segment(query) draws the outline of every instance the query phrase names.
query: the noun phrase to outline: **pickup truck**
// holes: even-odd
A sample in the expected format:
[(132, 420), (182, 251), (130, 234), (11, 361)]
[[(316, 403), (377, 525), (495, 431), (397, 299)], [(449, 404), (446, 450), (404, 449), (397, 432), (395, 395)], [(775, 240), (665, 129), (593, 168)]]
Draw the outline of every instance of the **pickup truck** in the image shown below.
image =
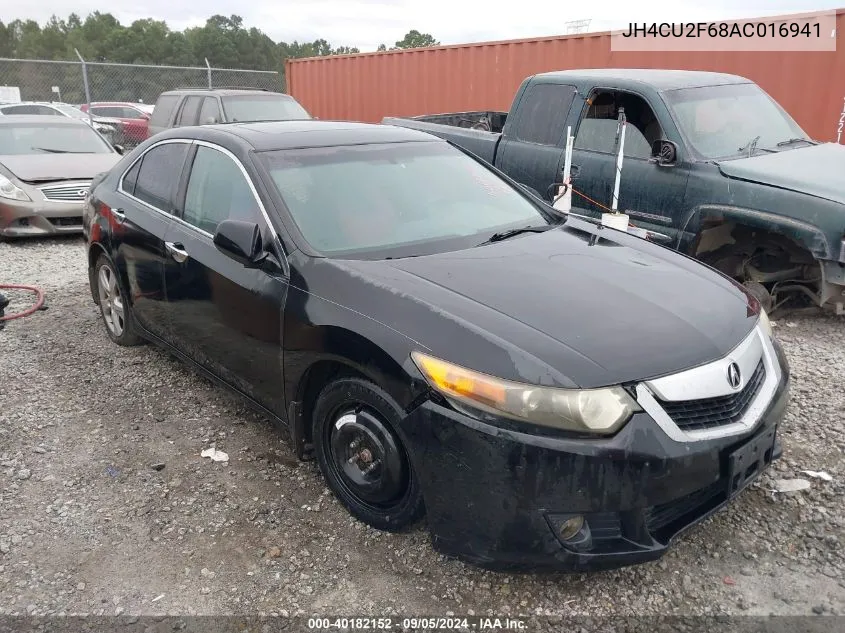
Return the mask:
[(814, 304), (845, 312), (845, 146), (811, 140), (781, 106), (754, 82), (735, 75), (694, 71), (630, 69), (591, 69), (537, 74), (524, 79), (508, 112), (482, 111), (383, 119), (382, 123), (425, 131), (450, 141), (487, 162), (549, 203), (561, 180), (568, 128), (574, 136), (571, 176), (574, 212), (597, 216), (611, 203), (619, 141), (618, 120), (621, 109), (626, 120), (624, 156), (618, 205), (635, 226), (666, 235), (669, 246), (713, 266), (746, 286), (770, 310), (797, 296), (809, 297)]

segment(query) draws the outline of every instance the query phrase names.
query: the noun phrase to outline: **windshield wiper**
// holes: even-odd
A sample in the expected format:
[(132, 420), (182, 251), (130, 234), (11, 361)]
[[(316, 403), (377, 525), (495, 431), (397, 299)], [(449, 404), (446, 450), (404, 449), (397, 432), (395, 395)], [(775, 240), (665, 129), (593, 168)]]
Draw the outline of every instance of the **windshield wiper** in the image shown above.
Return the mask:
[(85, 153), (83, 152), (78, 152), (71, 150), (66, 150), (53, 148), (35, 147), (31, 147), (31, 149), (51, 153), (58, 153), (62, 154), (67, 153)]
[(764, 151), (771, 153), (775, 153), (777, 151), (772, 149), (766, 148), (758, 148), (757, 144), (761, 137), (762, 136), (758, 135), (750, 140), (747, 144), (742, 146), (737, 149), (737, 152), (742, 153), (747, 153), (747, 157), (753, 156), (754, 152), (759, 149), (759, 150)]
[(535, 233), (540, 233), (551, 229), (559, 225), (552, 224), (539, 226), (528, 226), (517, 228), (495, 233), (489, 238), (477, 246), (502, 241), (514, 236), (530, 232)]
[(811, 145), (816, 145), (819, 143), (811, 139), (803, 138), (797, 137), (799, 138), (793, 138), (786, 140), (778, 142), (775, 146), (781, 147), (785, 146), (790, 145), (797, 142), (803, 142), (807, 143)]

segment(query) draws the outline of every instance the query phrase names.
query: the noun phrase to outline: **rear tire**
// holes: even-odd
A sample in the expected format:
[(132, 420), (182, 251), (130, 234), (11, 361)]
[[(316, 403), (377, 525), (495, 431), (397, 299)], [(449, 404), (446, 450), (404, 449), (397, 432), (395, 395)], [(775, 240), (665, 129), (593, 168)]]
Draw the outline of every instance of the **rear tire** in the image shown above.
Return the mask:
[(97, 301), (108, 336), (115, 343), (122, 346), (135, 346), (140, 344), (144, 341), (135, 332), (134, 323), (129, 305), (128, 296), (112, 262), (103, 253), (98, 257), (95, 267), (94, 281), (97, 293)]
[(381, 389), (371, 382), (357, 378), (344, 378), (331, 382), (318, 396), (313, 412), (313, 437), (317, 461), (330, 489), (352, 515), (371, 526), (384, 531), (396, 532), (418, 520), (424, 513), (423, 499), (418, 479), (396, 429), (404, 414), (399, 406)]

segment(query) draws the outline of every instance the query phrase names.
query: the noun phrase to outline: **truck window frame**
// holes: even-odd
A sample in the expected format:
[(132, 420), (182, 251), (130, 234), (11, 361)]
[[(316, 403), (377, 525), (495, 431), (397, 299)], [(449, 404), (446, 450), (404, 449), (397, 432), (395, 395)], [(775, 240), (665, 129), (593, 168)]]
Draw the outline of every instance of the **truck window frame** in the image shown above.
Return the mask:
[[(582, 106), (582, 110), (577, 119), (573, 134), (574, 138), (573, 149), (577, 151), (582, 151), (591, 152), (607, 156), (616, 156), (616, 152), (609, 152), (597, 149), (579, 147), (575, 146), (582, 123), (585, 119), (590, 107), (589, 101), (595, 97), (597, 93), (607, 92), (614, 93), (620, 93), (637, 97), (642, 100), (649, 109), (660, 127), (661, 133), (658, 138), (667, 138), (667, 131), (657, 114), (654, 106), (647, 96), (638, 91), (624, 88), (594, 85), (590, 87), (584, 100)], [(636, 155), (630, 155), (626, 153), (623, 159), (630, 160), (648, 161), (650, 156), (644, 158)]]

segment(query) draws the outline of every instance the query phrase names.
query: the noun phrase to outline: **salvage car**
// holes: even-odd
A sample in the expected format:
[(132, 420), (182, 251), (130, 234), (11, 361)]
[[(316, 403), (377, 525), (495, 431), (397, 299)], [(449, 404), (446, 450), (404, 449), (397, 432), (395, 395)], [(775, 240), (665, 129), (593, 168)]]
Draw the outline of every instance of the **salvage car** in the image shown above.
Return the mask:
[(108, 171), (120, 158), (120, 148), (111, 147), (103, 137), (85, 123), (74, 118), (44, 115), (0, 117), (0, 238), (29, 237), (82, 232), (82, 205), (91, 181), (97, 174)]
[(62, 116), (83, 121), (93, 127), (111, 143), (122, 143), (124, 139), (123, 134), (123, 124), (121, 120), (116, 118), (99, 116), (92, 116), (73, 105), (59, 102), (22, 102), (18, 103), (0, 106), (0, 114), (9, 116), (16, 115), (23, 115)]
[(148, 125), (151, 113), (146, 110), (144, 104), (128, 102), (93, 102), (89, 104), (81, 104), (78, 109), (85, 113), (89, 112), (96, 117), (106, 117), (121, 121), (123, 135), (122, 140), (124, 145), (128, 147), (136, 145), (149, 137)]
[(383, 119), (383, 123), (427, 131), (469, 149), (542, 196), (549, 196), (561, 180), (568, 127), (574, 137), (571, 178), (573, 201), (579, 212), (598, 217), (612, 201), (619, 142), (618, 121), (622, 112), (627, 122), (618, 205), (637, 227), (666, 234), (672, 247), (706, 262), (745, 284), (769, 308), (796, 296), (807, 297), (814, 303), (845, 315), (845, 191), (842, 187), (845, 149), (836, 143), (821, 143), (810, 138), (772, 97), (754, 82), (740, 76), (708, 72), (653, 69), (584, 69), (536, 74), (523, 80), (509, 112), (466, 112)]
[(561, 215), (493, 167), (432, 135), (396, 127), (314, 120), (201, 126), (169, 130), (141, 144), (94, 184), (85, 212), (90, 291), (110, 340), (121, 346), (153, 341), (219, 384), (228, 386), (288, 433), (298, 458), (315, 458), (330, 488), (352, 515), (379, 530), (400, 530), (425, 516), (435, 548), (489, 568), (599, 569), (646, 561), (663, 555), (674, 537), (734, 499), (782, 453), (776, 434), (789, 398), (789, 368), (764, 311), (750, 292), (721, 273), (661, 245), (582, 219)]

